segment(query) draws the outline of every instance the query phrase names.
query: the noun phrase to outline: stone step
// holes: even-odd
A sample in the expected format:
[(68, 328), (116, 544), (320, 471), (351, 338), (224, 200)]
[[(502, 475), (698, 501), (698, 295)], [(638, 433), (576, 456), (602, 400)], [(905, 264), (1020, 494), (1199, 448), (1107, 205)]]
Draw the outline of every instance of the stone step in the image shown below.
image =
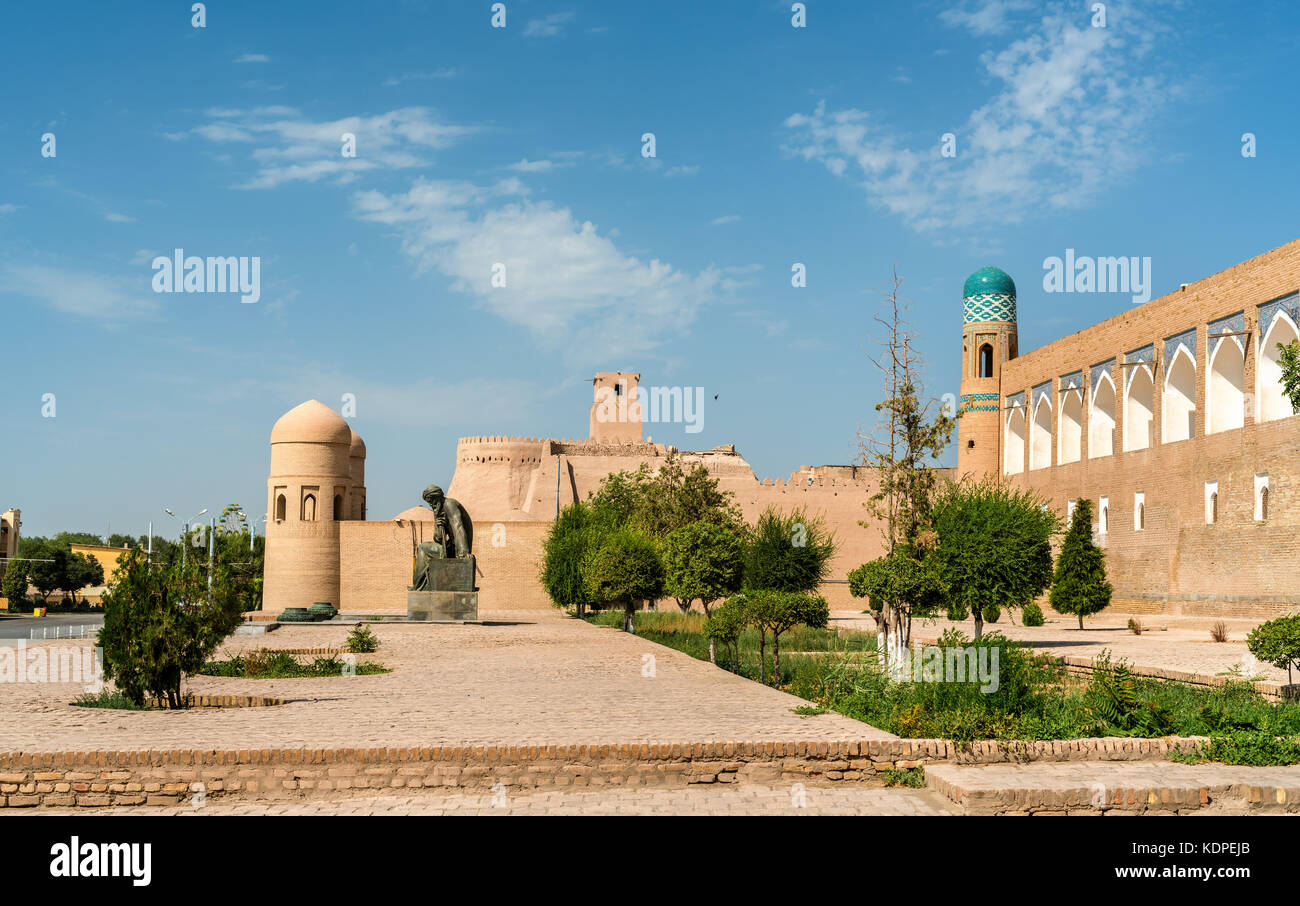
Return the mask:
[(1252, 767), (1215, 764), (1189, 765), (1165, 761), (1143, 762), (1042, 762), (1019, 764), (964, 765), (948, 763), (926, 765), (927, 786), (970, 814), (1156, 814), (1269, 812), (1276, 813), (1300, 813), (1300, 766)]

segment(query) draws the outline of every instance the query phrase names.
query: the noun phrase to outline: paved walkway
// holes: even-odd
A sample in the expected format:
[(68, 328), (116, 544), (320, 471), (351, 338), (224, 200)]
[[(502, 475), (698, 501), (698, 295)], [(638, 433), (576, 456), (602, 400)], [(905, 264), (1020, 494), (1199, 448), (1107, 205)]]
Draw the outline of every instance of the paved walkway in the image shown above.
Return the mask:
[[(73, 683), (0, 683), (0, 749), (33, 751), (474, 745), (527, 745), (771, 741), (836, 741), (894, 737), (836, 713), (804, 718), (791, 711), (806, 702), (615, 629), (593, 626), (552, 611), (484, 614), (493, 625), (373, 625), (382, 645), (373, 658), (394, 669), (391, 674), (342, 678), (262, 680), (196, 677), (188, 687), (193, 693), (277, 696), (289, 701), (277, 707), (205, 709), (177, 712), (133, 712), (80, 708), (68, 704), (83, 688)], [(232, 636), (221, 656), (252, 648), (342, 646), (347, 634), (346, 626), (287, 626), (264, 636)], [(50, 645), (87, 647), (91, 643), (65, 640)]]
[(974, 765), (940, 764), (927, 766), (927, 782), (953, 802), (974, 810), (1003, 812), (1056, 811), (1085, 814), (1103, 809), (1124, 812), (1159, 811), (1243, 812), (1265, 808), (1277, 811), (1300, 809), (1300, 766), (1252, 767), (1209, 763), (1196, 765), (1168, 762), (1084, 762)]
[[(1203, 617), (1155, 616), (1134, 616), (1150, 629), (1138, 636), (1127, 629), (1127, 622), (1131, 615), (1101, 615), (1085, 618), (1085, 630), (1079, 631), (1077, 618), (1062, 616), (1045, 610), (1046, 624), (1040, 627), (1026, 627), (1020, 624), (1018, 612), (1013, 623), (1005, 612), (997, 624), (985, 624), (985, 631), (998, 631), (1010, 638), (1025, 641), (1037, 648), (1061, 656), (1094, 657), (1105, 649), (1111, 650), (1112, 659), (1124, 659), (1132, 665), (1217, 675), (1236, 667), (1247, 667), (1259, 679), (1286, 683), (1286, 672), (1249, 658), (1244, 637), (1259, 621), (1225, 620), (1229, 633), (1229, 642), (1217, 643), (1210, 639), (1209, 626), (1217, 621)], [(913, 635), (926, 639), (937, 638), (946, 628), (955, 627), (969, 635), (973, 633), (973, 620), (957, 624), (941, 619), (913, 625)], [(832, 614), (832, 625), (875, 633), (875, 622), (869, 615), (848, 611), (837, 611)]]
[(316, 815), (364, 816), (369, 815), (938, 815), (955, 813), (954, 807), (929, 790), (871, 788), (862, 786), (805, 787), (745, 785), (727, 788), (695, 786), (679, 789), (605, 789), (598, 791), (558, 791), (475, 795), (429, 792), (416, 795), (379, 795), (291, 802), (213, 802), (203, 806), (156, 808), (141, 807), (67, 811), (55, 810), (12, 810), (12, 814), (42, 815), (246, 815), (251, 816)]

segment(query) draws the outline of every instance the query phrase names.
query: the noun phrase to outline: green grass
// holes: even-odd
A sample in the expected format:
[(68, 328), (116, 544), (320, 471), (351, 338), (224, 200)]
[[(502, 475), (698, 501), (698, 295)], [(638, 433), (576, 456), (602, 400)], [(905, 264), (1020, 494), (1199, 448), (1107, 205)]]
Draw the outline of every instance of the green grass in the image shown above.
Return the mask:
[(135, 704), (121, 692), (104, 690), (96, 694), (83, 694), (77, 697), (71, 704), (82, 707), (138, 711), (158, 709), (154, 706), (148, 704), (141, 706)]
[[(782, 684), (793, 682), (797, 674), (819, 671), (818, 663), (837, 659), (835, 655), (858, 657), (875, 651), (875, 635), (856, 631), (840, 635), (836, 631), (798, 626), (781, 635)], [(702, 660), (708, 660), (708, 639), (703, 635), (704, 615), (697, 612), (641, 611), (634, 614), (634, 627), (638, 636), (681, 651)], [(740, 663), (733, 663), (729, 654), (720, 648), (716, 652), (719, 666), (753, 680), (759, 679), (759, 637), (757, 631), (749, 630), (741, 634), (739, 645)], [(623, 618), (622, 610), (609, 610), (588, 614), (587, 622), (621, 630)], [(771, 671), (772, 643), (769, 635), (766, 648), (767, 672)]]
[[(1108, 657), (1093, 662), (1097, 670), (1091, 679), (1069, 676), (1055, 659), (994, 632), (977, 644), (999, 648), (999, 683), (996, 691), (982, 692), (977, 682), (896, 682), (880, 674), (874, 654), (874, 637), (865, 632), (840, 637), (834, 631), (801, 629), (783, 636), (780, 688), (814, 704), (792, 709), (805, 717), (828, 709), (906, 738), (941, 738), (963, 743), (978, 740), (1048, 740), (1111, 736), (1150, 737), (1170, 735), (1213, 737), (1192, 759), (1237, 764), (1300, 764), (1300, 703), (1267, 701), (1246, 682), (1232, 681), (1211, 690), (1170, 681), (1130, 676), (1122, 663), (1111, 664)], [(635, 616), (637, 635), (707, 660), (702, 615), (639, 611)], [(753, 679), (757, 678), (757, 633), (749, 632), (741, 640), (739, 665), (729, 664), (719, 651), (719, 666)], [(588, 618), (599, 625), (621, 626), (622, 614), (605, 612)], [(950, 637), (949, 644), (975, 644), (961, 637)]]
[(881, 780), (886, 787), (897, 787), (924, 788), (926, 784), (923, 766), (909, 769), (892, 769), (884, 771), (881, 776)]
[[(301, 663), (291, 654), (284, 652), (270, 652), (262, 650), (224, 660), (206, 662), (199, 672), (205, 675), (244, 678), (310, 678), (344, 676), (346, 663), (337, 657), (316, 658), (309, 663)], [(355, 675), (389, 674), (390, 669), (373, 662), (358, 662), (352, 669)]]

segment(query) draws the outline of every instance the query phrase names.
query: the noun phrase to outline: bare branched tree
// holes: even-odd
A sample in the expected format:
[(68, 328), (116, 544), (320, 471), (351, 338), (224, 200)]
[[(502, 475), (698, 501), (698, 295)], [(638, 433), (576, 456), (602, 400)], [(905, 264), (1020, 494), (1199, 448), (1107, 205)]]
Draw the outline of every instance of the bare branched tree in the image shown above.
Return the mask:
[[(930, 521), (939, 479), (931, 464), (949, 444), (958, 414), (946, 412), (934, 399), (920, 400), (923, 363), (913, 345), (918, 335), (904, 316), (911, 303), (899, 294), (904, 279), (894, 268), (875, 320), (883, 329), (880, 354), (868, 357), (883, 376), (885, 399), (874, 407), (881, 414), (875, 430), (865, 434), (859, 430), (859, 446), (862, 463), (876, 471), (877, 487), (865, 504), (871, 518), (860, 523), (868, 527), (874, 522), (881, 527), (887, 559), (899, 556), (922, 560), (936, 542)], [(909, 602), (888, 599), (883, 604), (881, 619), (894, 644), (910, 644), (912, 610)]]

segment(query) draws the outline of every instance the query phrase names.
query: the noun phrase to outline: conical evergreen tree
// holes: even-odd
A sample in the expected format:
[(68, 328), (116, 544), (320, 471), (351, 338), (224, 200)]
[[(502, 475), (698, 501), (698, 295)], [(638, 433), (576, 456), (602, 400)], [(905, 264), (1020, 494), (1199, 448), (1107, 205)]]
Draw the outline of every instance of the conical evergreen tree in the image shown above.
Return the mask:
[(1091, 522), (1092, 506), (1089, 499), (1079, 499), (1076, 503), (1071, 522), (1057, 560), (1049, 599), (1051, 607), (1059, 613), (1076, 615), (1079, 620), (1079, 629), (1083, 629), (1083, 617), (1099, 612), (1108, 606), (1111, 600), (1112, 586), (1107, 580), (1104, 559), (1104, 552), (1093, 543)]

